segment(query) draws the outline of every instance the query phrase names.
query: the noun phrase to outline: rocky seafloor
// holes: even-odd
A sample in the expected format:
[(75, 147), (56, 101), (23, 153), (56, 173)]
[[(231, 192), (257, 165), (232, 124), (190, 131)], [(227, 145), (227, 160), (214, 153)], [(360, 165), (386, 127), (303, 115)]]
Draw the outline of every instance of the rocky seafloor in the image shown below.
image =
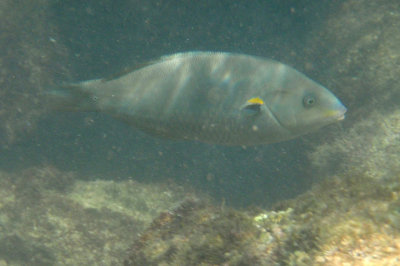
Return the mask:
[[(338, 175), (330, 176), (316, 185), (306, 193), (292, 200), (281, 202), (268, 210), (253, 208), (238, 210), (197, 197), (187, 189), (173, 184), (142, 184), (132, 180), (122, 181), (77, 181), (74, 173), (66, 173), (49, 166), (37, 167), (14, 173), (0, 173), (0, 265), (229, 265), (397, 265), (400, 261), (400, 170), (393, 168), (390, 173), (378, 164), (385, 160), (380, 153), (375, 153), (375, 157), (369, 157), (370, 161), (378, 162), (377, 165), (368, 163), (345, 169)], [(371, 143), (381, 143), (387, 132), (384, 128)], [(391, 121), (398, 126), (400, 121), (398, 113)], [(386, 159), (391, 159), (400, 153), (388, 154)], [(397, 140), (396, 146), (392, 150), (398, 149), (400, 144)]]
[(160, 185), (150, 184), (141, 184), (131, 180), (119, 182), (107, 181), (76, 181), (76, 175), (62, 172), (50, 166), (44, 166), (29, 169), (15, 173), (0, 172), (0, 265), (119, 265), (127, 255), (128, 248), (137, 234), (144, 230), (161, 211), (174, 207), (184, 198), (187, 192), (182, 188), (168, 184)]

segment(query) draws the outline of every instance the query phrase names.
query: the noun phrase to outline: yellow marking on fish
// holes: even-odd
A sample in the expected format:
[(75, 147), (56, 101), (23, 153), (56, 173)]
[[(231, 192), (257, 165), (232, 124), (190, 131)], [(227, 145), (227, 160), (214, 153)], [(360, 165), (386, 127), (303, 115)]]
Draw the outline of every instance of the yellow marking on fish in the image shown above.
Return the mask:
[(338, 116), (339, 114), (340, 113), (336, 110), (329, 110), (324, 112), (325, 117), (333, 117), (337, 116), (338, 118), (338, 120), (343, 120), (345, 118), (344, 113), (342, 116)]
[(253, 98), (252, 98), (247, 101), (247, 103), (252, 104), (257, 104), (261, 105), (265, 103), (264, 102), (261, 98), (257, 97)]

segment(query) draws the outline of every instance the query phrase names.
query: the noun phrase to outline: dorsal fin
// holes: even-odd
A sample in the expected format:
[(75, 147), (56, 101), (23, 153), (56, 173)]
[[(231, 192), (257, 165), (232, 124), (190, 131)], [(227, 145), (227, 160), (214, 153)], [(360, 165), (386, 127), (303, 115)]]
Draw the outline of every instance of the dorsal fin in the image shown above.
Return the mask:
[(158, 62), (160, 60), (152, 60), (147, 62), (136, 64), (138, 65), (124, 67), (122, 70), (107, 77), (102, 79), (104, 82), (116, 79), (121, 77), (132, 72), (137, 70), (148, 66)]
[(185, 52), (162, 56), (156, 59), (151, 60), (131, 66), (125, 67), (120, 71), (108, 77), (101, 79), (104, 81), (109, 81), (123, 76), (139, 69), (145, 68), (145, 67), (162, 62), (164, 62), (175, 59), (181, 56), (185, 56), (189, 54), (193, 54), (200, 53), (196, 51), (192, 51), (190, 52)]

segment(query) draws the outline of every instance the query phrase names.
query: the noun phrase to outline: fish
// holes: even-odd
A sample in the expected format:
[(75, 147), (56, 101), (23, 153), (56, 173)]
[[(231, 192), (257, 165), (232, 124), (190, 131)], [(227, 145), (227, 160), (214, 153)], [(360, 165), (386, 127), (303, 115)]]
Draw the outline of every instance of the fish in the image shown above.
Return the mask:
[(47, 94), (51, 96), (51, 102), (61, 110), (103, 112), (153, 136), (177, 140), (191, 140), (214, 144), (237, 146), (258, 145), (279, 142), (292, 139), (330, 124), (344, 119), (347, 109), (335, 95), (327, 89), (293, 68), (277, 61), (261, 57), (237, 53), (202, 51), (191, 51), (164, 56), (138, 69), (110, 79), (97, 79), (61, 85)]

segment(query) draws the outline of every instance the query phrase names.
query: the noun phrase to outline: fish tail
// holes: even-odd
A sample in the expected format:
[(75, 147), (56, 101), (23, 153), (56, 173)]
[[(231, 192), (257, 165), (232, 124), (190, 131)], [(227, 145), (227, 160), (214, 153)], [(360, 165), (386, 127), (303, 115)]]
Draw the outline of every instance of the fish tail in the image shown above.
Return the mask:
[(53, 90), (45, 91), (44, 95), (47, 100), (49, 105), (52, 109), (64, 111), (95, 111), (96, 109), (95, 101), (92, 94), (85, 88), (85, 82), (81, 83), (64, 84)]

